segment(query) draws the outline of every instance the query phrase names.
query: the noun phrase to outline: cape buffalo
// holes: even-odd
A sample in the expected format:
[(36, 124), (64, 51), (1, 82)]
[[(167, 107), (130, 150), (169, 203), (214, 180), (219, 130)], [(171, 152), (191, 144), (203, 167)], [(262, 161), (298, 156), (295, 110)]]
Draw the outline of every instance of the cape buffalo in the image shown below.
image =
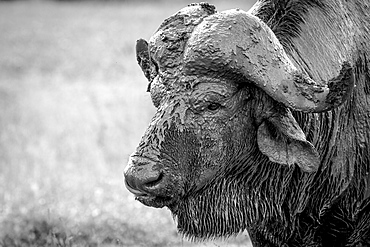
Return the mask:
[(166, 19), (149, 41), (139, 40), (136, 47), (138, 62), (149, 82), (148, 88), (157, 111), (135, 152), (131, 156), (124, 173), (126, 186), (142, 204), (155, 207), (168, 207), (176, 218), (179, 231), (194, 240), (228, 236), (247, 230), (254, 246), (370, 246), (370, 2), (350, 0), (260, 0), (247, 12), (238, 9), (216, 12), (215, 7), (206, 3), (192, 4)]

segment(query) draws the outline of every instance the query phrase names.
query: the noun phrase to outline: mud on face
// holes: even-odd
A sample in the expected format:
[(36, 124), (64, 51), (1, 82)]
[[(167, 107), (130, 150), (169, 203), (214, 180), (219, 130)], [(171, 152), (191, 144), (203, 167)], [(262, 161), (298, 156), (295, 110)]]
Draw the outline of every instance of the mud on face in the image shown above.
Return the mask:
[(179, 89), (160, 92), (164, 87), (151, 86), (151, 94), (155, 96), (158, 109), (149, 127), (143, 137), (135, 153), (131, 156), (130, 164), (126, 169), (126, 183), (133, 193), (146, 205), (160, 207), (175, 203), (175, 201), (192, 191), (198, 190), (204, 186), (227, 164), (242, 151), (244, 140), (240, 132), (245, 132), (248, 119), (244, 111), (249, 97), (249, 90), (229, 81), (222, 81), (218, 79), (202, 78), (197, 77), (197, 83), (193, 82), (191, 87), (187, 85)]

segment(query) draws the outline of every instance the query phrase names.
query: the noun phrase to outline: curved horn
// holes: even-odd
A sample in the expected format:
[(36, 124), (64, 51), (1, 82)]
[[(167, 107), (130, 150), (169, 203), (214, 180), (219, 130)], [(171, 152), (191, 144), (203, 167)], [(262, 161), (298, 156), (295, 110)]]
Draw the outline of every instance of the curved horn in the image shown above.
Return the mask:
[(338, 76), (326, 82), (319, 83), (311, 79), (308, 75), (297, 69), (288, 57), (279, 41), (269, 27), (258, 18), (241, 10), (229, 10), (212, 15), (204, 19), (194, 30), (188, 42), (184, 56), (186, 68), (189, 74), (195, 68), (221, 74), (235, 73), (256, 84), (274, 99), (295, 110), (309, 112), (320, 112), (332, 109), (344, 102), (351, 91), (354, 82), (352, 68), (348, 63), (344, 63)]

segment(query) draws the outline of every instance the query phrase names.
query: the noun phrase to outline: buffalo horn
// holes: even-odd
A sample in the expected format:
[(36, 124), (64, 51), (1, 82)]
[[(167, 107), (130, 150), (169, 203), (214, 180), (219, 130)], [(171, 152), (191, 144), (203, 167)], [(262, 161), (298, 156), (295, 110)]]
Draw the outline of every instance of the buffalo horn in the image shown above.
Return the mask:
[(346, 100), (353, 86), (354, 81), (352, 68), (348, 62), (343, 62), (339, 75), (328, 81), (319, 82), (315, 81), (302, 71), (296, 68), (285, 52), (281, 44), (271, 29), (257, 17), (240, 10), (229, 10), (214, 14), (204, 19), (194, 30), (189, 40), (184, 59), (190, 67), (199, 66), (215, 71), (214, 67), (219, 68), (217, 73), (234, 73), (255, 84), (273, 98), (294, 110), (308, 112), (320, 112), (330, 110), (338, 106)]

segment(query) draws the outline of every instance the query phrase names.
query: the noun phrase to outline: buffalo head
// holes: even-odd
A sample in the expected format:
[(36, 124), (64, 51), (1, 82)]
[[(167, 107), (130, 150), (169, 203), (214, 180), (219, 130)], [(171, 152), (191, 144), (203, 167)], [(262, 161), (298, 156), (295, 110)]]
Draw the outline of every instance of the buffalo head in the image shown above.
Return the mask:
[[(131, 156), (124, 173), (126, 186), (138, 200), (148, 206), (159, 207), (167, 206), (177, 218), (179, 231), (199, 238), (234, 234), (247, 228), (250, 221), (262, 216), (269, 205), (255, 202), (269, 196), (265, 192), (268, 186), (276, 195), (276, 201), (281, 200), (280, 195), (289, 183), (289, 174), (295, 170), (308, 173), (316, 171), (320, 163), (319, 155), (313, 144), (309, 142), (290, 110), (309, 112), (321, 112), (337, 107), (347, 96), (352, 74), (348, 64), (344, 64), (339, 76), (329, 82), (317, 83), (305, 73), (296, 68), (269, 27), (256, 17), (241, 10), (233, 10), (217, 13), (212, 5), (204, 4), (195, 4), (186, 7), (164, 21), (148, 43), (144, 40), (139, 40), (136, 45), (138, 62), (150, 83), (148, 88), (157, 111), (135, 152)], [(271, 177), (279, 177), (282, 182), (271, 184)]]

